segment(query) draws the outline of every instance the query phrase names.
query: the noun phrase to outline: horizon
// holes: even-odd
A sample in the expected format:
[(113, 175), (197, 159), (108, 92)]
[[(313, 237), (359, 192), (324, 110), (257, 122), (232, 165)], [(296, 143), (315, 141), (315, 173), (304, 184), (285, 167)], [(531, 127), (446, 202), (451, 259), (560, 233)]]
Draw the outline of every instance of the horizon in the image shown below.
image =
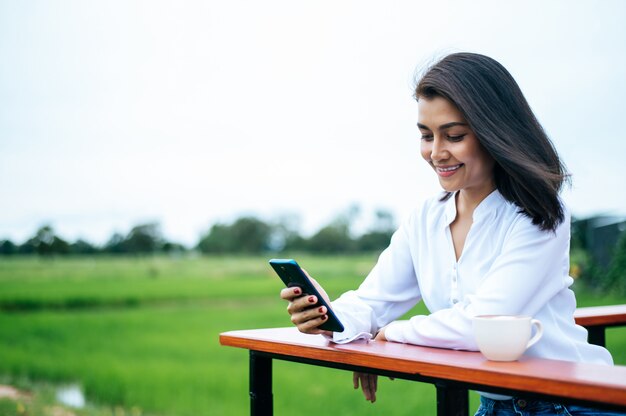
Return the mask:
[[(50, 224), (43, 224), (38, 227), (27, 238), (22, 241), (15, 241), (8, 238), (0, 237), (0, 243), (4, 241), (9, 241), (17, 245), (23, 244), (36, 235), (37, 231), (46, 226), (50, 226), (54, 232), (54, 235), (71, 244), (81, 241), (88, 243), (94, 247), (99, 248), (104, 248), (116, 234), (126, 238), (134, 227), (155, 224), (161, 232), (161, 223), (141, 222), (136, 224), (131, 225), (128, 230), (118, 230), (112, 231), (107, 239), (100, 242), (96, 242), (80, 237), (73, 239), (68, 239), (58, 233), (54, 226)], [(626, 221), (626, 216), (622, 215), (609, 215), (600, 213), (582, 217), (572, 217), (572, 221), (582, 220), (583, 221), (593, 219), (600, 223), (595, 226), (604, 226)], [(210, 227), (198, 234), (198, 240), (190, 243), (173, 240), (163, 233), (161, 235), (165, 243), (166, 242), (182, 245), (186, 249), (194, 249), (198, 244), (203, 236), (210, 231)], [(359, 215), (354, 223), (359, 228), (350, 231), (352, 238), (357, 238), (370, 231), (375, 230), (371, 222), (366, 227), (364, 221), (359, 220)], [(244, 216), (236, 218), (231, 222), (217, 222), (211, 225), (224, 225), (229, 226), (239, 219), (246, 217), (251, 217), (259, 220), (269, 225), (276, 225), (272, 221), (254, 216)], [(293, 229), (303, 238), (310, 238), (318, 232), (321, 228), (331, 224), (321, 224), (319, 228), (304, 234), (300, 228)], [(392, 219), (396, 226), (398, 226), (398, 219), (394, 216)], [(334, 218), (338, 218), (341, 214), (339, 214)]]

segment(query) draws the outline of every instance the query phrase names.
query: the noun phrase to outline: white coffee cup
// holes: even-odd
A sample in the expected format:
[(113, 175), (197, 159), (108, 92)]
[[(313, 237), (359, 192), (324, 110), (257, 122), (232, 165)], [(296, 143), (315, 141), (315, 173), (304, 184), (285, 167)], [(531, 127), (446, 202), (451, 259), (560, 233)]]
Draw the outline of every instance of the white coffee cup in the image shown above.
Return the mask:
[[(540, 321), (527, 316), (495, 315), (481, 315), (473, 318), (473, 325), (475, 340), (481, 352), (487, 359), (495, 361), (514, 361), (519, 359), (524, 353), (529, 348), (537, 342), (541, 337), (543, 333), (543, 328)], [(532, 327), (536, 326), (536, 332), (531, 339)]]

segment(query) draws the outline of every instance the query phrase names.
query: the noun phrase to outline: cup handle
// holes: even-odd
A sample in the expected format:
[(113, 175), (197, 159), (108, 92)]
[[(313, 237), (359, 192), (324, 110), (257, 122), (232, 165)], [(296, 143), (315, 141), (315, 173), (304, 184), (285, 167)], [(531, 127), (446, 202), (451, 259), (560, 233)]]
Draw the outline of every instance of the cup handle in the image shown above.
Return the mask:
[(543, 327), (540, 321), (536, 319), (532, 319), (530, 324), (536, 326), (536, 332), (534, 336), (530, 339), (526, 347), (526, 349), (527, 349), (534, 345), (541, 337), (543, 333)]

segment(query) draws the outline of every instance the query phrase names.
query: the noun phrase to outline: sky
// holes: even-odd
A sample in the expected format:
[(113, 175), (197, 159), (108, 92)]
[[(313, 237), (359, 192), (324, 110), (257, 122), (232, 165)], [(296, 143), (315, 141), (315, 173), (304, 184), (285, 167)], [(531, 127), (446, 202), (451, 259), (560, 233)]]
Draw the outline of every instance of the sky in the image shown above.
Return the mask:
[(562, 195), (574, 215), (626, 214), (626, 196), (622, 166), (626, 151), (626, 24), (626, 2), (620, 0), (588, 1), (367, 1), (277, 1), (168, 1), (0, 0), (0, 236), (21, 243), (48, 223), (66, 240), (84, 239), (103, 245), (114, 232), (127, 233), (134, 224), (157, 221), (168, 239), (192, 246), (216, 222), (228, 223), (244, 215), (254, 215), (271, 222), (282, 217), (299, 217), (302, 233), (312, 233), (355, 204), (361, 207), (360, 226), (365, 231), (376, 209), (390, 210), (399, 222), (419, 203), (440, 191), (436, 176), (420, 157), (417, 106), (412, 97), (413, 82), (419, 69), (450, 52), (468, 51), (486, 54), (499, 61), (512, 73), (572, 174), (573, 186)]

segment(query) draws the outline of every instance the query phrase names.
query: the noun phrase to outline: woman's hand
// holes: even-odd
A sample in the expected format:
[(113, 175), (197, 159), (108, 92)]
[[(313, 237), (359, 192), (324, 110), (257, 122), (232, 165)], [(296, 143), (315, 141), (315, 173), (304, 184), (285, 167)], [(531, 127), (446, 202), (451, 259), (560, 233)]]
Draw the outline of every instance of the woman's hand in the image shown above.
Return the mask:
[[(360, 384), (362, 390), (366, 400), (374, 403), (376, 399), (377, 384), (378, 376), (374, 374), (365, 373), (357, 372), (353, 372), (353, 383), (354, 389), (358, 389)], [(382, 328), (377, 334), (373, 341), (386, 341), (384, 333), (384, 328)], [(392, 380), (394, 378), (389, 378)]]
[(353, 385), (354, 389), (358, 389), (360, 384), (364, 395), (366, 400), (374, 403), (376, 399), (377, 384), (378, 376), (374, 374), (365, 373), (357, 372), (353, 372)]
[[(309, 295), (303, 296), (301, 287), (290, 287), (282, 290), (280, 294), (281, 298), (289, 302), (287, 311), (291, 316), (292, 323), (296, 325), (299, 331), (308, 334), (324, 334), (332, 336), (332, 332), (319, 329), (318, 327), (328, 319), (326, 306), (315, 306), (319, 299), (314, 295)], [(331, 304), (328, 296), (320, 285), (304, 271), (327, 304)]]

